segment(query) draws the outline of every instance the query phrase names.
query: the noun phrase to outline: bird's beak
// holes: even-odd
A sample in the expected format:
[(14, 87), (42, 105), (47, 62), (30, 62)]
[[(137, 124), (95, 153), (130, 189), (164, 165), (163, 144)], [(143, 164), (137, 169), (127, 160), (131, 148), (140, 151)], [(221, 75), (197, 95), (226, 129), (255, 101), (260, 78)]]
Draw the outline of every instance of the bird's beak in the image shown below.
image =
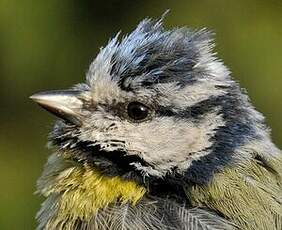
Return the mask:
[(37, 103), (42, 107), (53, 114), (59, 117), (76, 125), (81, 125), (81, 111), (83, 107), (83, 101), (80, 99), (81, 91), (73, 90), (58, 90), (54, 91), (40, 92), (30, 96), (31, 99)]

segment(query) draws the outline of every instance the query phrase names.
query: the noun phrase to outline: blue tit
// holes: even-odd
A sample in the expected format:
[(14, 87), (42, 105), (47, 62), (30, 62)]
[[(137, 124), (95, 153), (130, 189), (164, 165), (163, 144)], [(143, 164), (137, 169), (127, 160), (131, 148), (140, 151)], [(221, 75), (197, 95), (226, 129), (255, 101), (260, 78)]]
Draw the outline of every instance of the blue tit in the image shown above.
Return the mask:
[(45, 109), (59, 117), (49, 137), (49, 142), (53, 151), (38, 182), (38, 193), (46, 197), (37, 215), (38, 229), (115, 230), (133, 230), (185, 229), (190, 230), (211, 229), (282, 230), (282, 153), (271, 141), (269, 129), (265, 124), (263, 115), (253, 107), (247, 95), (231, 77), (230, 72), (214, 54), (212, 33), (204, 29), (195, 31), (185, 27), (168, 30), (164, 29), (162, 20), (144, 19), (134, 31), (122, 38), (117, 35), (101, 50), (90, 66), (85, 82), (74, 86), (66, 90), (48, 91), (34, 94), (31, 98)]

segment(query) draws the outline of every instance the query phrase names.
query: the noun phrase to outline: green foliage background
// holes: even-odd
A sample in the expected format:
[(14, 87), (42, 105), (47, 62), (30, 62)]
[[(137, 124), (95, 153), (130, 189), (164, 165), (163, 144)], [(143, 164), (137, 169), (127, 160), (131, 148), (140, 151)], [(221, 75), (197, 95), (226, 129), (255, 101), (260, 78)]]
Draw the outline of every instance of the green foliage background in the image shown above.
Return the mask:
[(82, 81), (89, 64), (98, 51), (100, 46), (104, 45), (110, 37), (120, 30), (128, 33), (145, 16), (158, 17), (167, 9), (172, 9), (165, 21), (167, 27), (187, 25), (194, 28), (206, 27), (216, 32), (217, 52), (233, 72), (233, 76), (240, 82), (242, 87), (246, 88), (255, 106), (266, 115), (268, 124), (272, 127), (273, 139), (278, 146), (282, 147), (282, 124), (281, 120), (282, 110), (281, 102), (282, 98), (282, 0), (182, 0), (178, 1), (152, 0), (135, 1), (129, 0), (122, 1), (114, 0), (103, 1), (47, 0), (0, 0), (0, 183), (0, 229), (34, 229), (36, 225), (34, 217), (42, 199), (34, 194), (35, 188), (35, 181), (40, 174), (44, 163), (49, 153), (45, 146), (48, 132), (52, 126), (53, 117), (41, 110), (28, 99), (29, 95), (40, 90), (65, 88)]

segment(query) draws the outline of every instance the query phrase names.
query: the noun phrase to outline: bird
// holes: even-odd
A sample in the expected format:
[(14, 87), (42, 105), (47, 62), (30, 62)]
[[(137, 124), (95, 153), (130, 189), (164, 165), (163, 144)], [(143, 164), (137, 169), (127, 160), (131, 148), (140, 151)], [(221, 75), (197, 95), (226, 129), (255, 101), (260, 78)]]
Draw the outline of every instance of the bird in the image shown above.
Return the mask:
[(282, 152), (271, 140), (271, 132), (265, 121), (264, 117), (252, 104), (245, 90), (234, 80), (230, 71), (215, 52), (214, 33), (206, 29), (193, 29), (186, 27), (166, 29), (162, 19), (144, 18), (133, 31), (122, 37), (119, 33), (111, 38), (105, 47), (101, 48), (86, 74), (86, 80), (67, 89), (46, 91), (36, 93), (30, 98), (58, 118), (47, 140), (52, 151), (37, 184), (37, 193), (46, 198), (36, 216), (38, 223), (37, 229), (57, 229), (96, 230), (135, 229), (139, 230), (178, 229), (194, 230), (205, 229), (282, 230)]

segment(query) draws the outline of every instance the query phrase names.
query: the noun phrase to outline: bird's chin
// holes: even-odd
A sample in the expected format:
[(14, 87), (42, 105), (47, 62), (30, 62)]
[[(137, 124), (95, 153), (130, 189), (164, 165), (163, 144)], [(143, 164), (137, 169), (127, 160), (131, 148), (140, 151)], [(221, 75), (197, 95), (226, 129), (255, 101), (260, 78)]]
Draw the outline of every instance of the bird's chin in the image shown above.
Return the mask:
[(80, 164), (86, 163), (94, 167), (104, 173), (108, 175), (115, 176), (121, 176), (134, 175), (136, 178), (140, 172), (136, 166), (136, 165), (146, 168), (144, 167), (150, 166), (146, 161), (139, 156), (135, 154), (129, 154), (126, 150), (116, 149), (115, 150), (102, 148), (100, 145), (93, 145), (93, 142), (83, 141), (74, 139), (71, 144), (67, 144), (59, 138), (52, 138), (50, 141), (50, 146), (57, 146), (59, 150), (66, 158), (70, 158)]
[(99, 145), (94, 146), (88, 143), (84, 143), (80, 142), (80, 143), (76, 145), (75, 157), (79, 162), (83, 162), (87, 161), (91, 165), (95, 167), (108, 174), (115, 175), (121, 175), (129, 173), (137, 172), (135, 165), (140, 165), (145, 167), (150, 165), (137, 155), (128, 154), (128, 152), (124, 150), (107, 150), (103, 148)]
[(131, 167), (132, 165), (137, 163), (142, 165), (144, 166), (148, 166), (148, 165), (142, 158), (137, 155), (128, 154), (126, 151), (122, 150), (118, 150), (108, 151), (98, 147), (97, 146), (98, 150), (93, 151), (93, 155), (94, 159), (96, 157), (107, 159), (109, 161), (110, 161), (119, 166), (126, 167)]

